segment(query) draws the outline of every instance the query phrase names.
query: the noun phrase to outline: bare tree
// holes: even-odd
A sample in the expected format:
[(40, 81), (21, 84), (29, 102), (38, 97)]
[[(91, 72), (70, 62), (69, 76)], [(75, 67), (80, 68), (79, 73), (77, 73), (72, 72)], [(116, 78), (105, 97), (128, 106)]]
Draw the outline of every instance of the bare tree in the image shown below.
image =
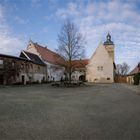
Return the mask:
[(118, 76), (119, 75), (123, 76), (127, 74), (130, 69), (130, 66), (126, 63), (125, 62), (121, 64), (117, 64), (116, 68), (116, 72)]
[(67, 20), (62, 27), (62, 28), (59, 34), (58, 35), (58, 50), (57, 50), (60, 56), (66, 61), (66, 66), (65, 64), (67, 72), (69, 75), (69, 82), (71, 82), (71, 75), (73, 71), (74, 67), (72, 63), (72, 60), (78, 59), (82, 59), (80, 58), (84, 57), (84, 48), (85, 40), (83, 36), (79, 31), (76, 25), (70, 21), (68, 20)]

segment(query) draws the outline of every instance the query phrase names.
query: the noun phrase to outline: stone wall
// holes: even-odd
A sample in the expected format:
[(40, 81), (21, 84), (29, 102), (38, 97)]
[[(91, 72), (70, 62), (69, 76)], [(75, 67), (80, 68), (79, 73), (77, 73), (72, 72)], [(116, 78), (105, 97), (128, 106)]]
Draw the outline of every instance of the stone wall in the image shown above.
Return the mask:
[(0, 57), (0, 59), (3, 63), (0, 64), (0, 75), (1, 81), (0, 79), (0, 84), (23, 84), (37, 82), (42, 83), (40, 82), (46, 81), (47, 74), (45, 66), (34, 63), (30, 61), (20, 59), (12, 57), (8, 58), (9, 57)]

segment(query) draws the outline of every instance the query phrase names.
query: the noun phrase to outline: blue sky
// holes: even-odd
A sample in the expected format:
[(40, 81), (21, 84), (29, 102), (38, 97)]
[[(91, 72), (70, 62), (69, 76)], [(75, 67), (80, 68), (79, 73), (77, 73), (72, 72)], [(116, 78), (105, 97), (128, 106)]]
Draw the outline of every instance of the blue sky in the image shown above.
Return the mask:
[(42, 45), (46, 46), (50, 49), (55, 50), (57, 47), (57, 36), (60, 31), (62, 25), (64, 21), (68, 18), (72, 20), (79, 28), (80, 30), (86, 38), (87, 43), (85, 47), (86, 49), (86, 56), (89, 58), (95, 50), (99, 43), (105, 41), (106, 35), (109, 31), (115, 44), (115, 53), (116, 63), (126, 62), (133, 68), (140, 60), (140, 1), (138, 0), (0, 0), (0, 53), (2, 53), (14, 55), (18, 55), (22, 49), (25, 49), (29, 40), (30, 39)]

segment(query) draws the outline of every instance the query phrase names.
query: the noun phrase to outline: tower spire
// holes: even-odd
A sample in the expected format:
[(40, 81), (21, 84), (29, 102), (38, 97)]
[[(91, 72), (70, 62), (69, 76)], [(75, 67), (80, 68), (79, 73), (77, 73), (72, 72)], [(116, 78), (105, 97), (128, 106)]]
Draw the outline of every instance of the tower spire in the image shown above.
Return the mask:
[(111, 35), (109, 33), (109, 31), (106, 37), (107, 39), (105, 40), (111, 41)]
[(106, 42), (105, 40), (104, 45), (106, 49), (107, 50), (109, 55), (113, 60), (114, 62), (114, 44), (112, 40), (111, 41), (111, 36), (109, 32), (108, 33), (106, 36)]
[(106, 42), (105, 40), (104, 45), (114, 45), (113, 41), (111, 40), (111, 36), (108, 30), (108, 33), (106, 37)]

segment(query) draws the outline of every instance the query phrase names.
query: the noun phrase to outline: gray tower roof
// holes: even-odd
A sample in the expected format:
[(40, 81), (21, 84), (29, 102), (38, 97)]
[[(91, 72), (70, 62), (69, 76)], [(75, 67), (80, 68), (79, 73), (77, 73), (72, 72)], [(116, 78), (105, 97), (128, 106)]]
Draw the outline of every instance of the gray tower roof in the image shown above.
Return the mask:
[(111, 41), (111, 35), (108, 33), (106, 37), (106, 42), (105, 40), (104, 45), (114, 45), (113, 41)]

